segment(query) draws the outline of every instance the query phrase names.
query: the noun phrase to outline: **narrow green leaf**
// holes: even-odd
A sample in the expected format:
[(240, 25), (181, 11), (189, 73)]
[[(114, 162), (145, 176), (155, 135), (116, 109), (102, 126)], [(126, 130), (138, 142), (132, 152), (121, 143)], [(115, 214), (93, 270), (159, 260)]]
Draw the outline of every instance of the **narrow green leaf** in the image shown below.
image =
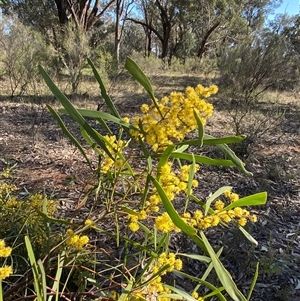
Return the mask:
[[(206, 207), (206, 202), (203, 201), (196, 197), (195, 195), (191, 195), (190, 198), (193, 199), (194, 202), (201, 206), (202, 206), (203, 209), (207, 208)], [(214, 214), (214, 209), (213, 211), (210, 207), (208, 210), (209, 215), (210, 214)]]
[(203, 140), (196, 139), (192, 139), (183, 141), (179, 143), (176, 143), (176, 145), (196, 145), (201, 147), (203, 145), (214, 145), (225, 144), (236, 143), (241, 141), (244, 140), (245, 136), (242, 135), (238, 136), (231, 136), (219, 138), (215, 138), (209, 135), (205, 134), (204, 135), (202, 139)]
[(214, 251), (203, 232), (204, 231), (200, 231), (200, 234), (203, 241), (207, 249), (211, 259), (214, 266), (214, 268), (218, 276), (218, 278), (229, 295), (234, 301), (247, 301), (245, 297), (243, 295), (238, 289), (231, 276), (227, 270), (225, 268), (217, 256)]
[(93, 151), (99, 155), (100, 155), (100, 157), (103, 155), (101, 151), (97, 146), (97, 145), (90, 137), (85, 130), (81, 127), (80, 130), (81, 135), (87, 143), (93, 150)]
[(0, 301), (3, 301), (3, 293), (2, 280), (0, 282)]
[(258, 244), (258, 242), (253, 238), (251, 234), (246, 231), (242, 226), (238, 226), (239, 229), (250, 242), (257, 246)]
[(224, 288), (218, 288), (213, 285), (210, 283), (206, 281), (196, 277), (190, 275), (180, 271), (174, 271), (172, 272), (176, 275), (177, 274), (186, 278), (202, 284), (208, 288), (212, 291), (217, 291), (218, 289), (218, 292), (216, 296), (219, 300), (224, 301), (226, 301), (226, 299), (222, 294), (220, 289), (224, 290)]
[(102, 118), (95, 118), (95, 120), (97, 120), (103, 127), (107, 132), (109, 135), (113, 135), (113, 133), (106, 123)]
[(236, 155), (226, 144), (218, 144), (217, 146), (230, 160), (237, 166), (240, 171), (249, 176), (253, 176), (251, 175), (253, 174), (245, 169), (245, 165)]
[(185, 300), (190, 301), (196, 301), (198, 300), (194, 298), (184, 291), (181, 290), (175, 287), (165, 284), (163, 285), (168, 288), (172, 291), (176, 293), (180, 296), (184, 298)]
[(194, 235), (190, 235), (190, 237), (196, 244), (198, 246), (208, 255), (208, 252), (206, 247), (202, 239), (196, 234)]
[(196, 162), (195, 161), (195, 157), (193, 153), (192, 154), (192, 163), (189, 171), (189, 175), (188, 179), (187, 188), (185, 204), (184, 209), (184, 213), (186, 213), (188, 207), (189, 201), (189, 199), (192, 193), (192, 183), (194, 179), (195, 171), (196, 168), (195, 167)]
[(183, 152), (187, 149), (188, 149), (189, 145), (182, 145), (181, 147), (177, 148), (174, 152), (182, 153)]
[(224, 208), (224, 210), (228, 210), (233, 208), (236, 207), (252, 206), (259, 205), (263, 205), (266, 203), (267, 199), (267, 192), (260, 192), (240, 199), (230, 204)]
[(161, 112), (154, 94), (152, 86), (149, 80), (144, 73), (140, 68), (131, 58), (127, 57), (125, 65), (125, 68), (134, 78), (136, 80), (142, 85), (147, 92), (151, 98), (156, 108), (160, 114), (163, 119), (163, 115)]
[(155, 97), (152, 86), (149, 80), (144, 73), (140, 68), (131, 58), (127, 57), (125, 65), (125, 68), (134, 78), (136, 80), (141, 84), (148, 93), (152, 100), (155, 101)]
[[(204, 282), (209, 275), (213, 269), (213, 263), (211, 262), (210, 261), (209, 265), (203, 274), (201, 278), (201, 280), (204, 280)], [(219, 258), (223, 250), (223, 247), (221, 247), (216, 254), (218, 258)]]
[(167, 293), (169, 294), (160, 294), (160, 298), (167, 298), (171, 300), (185, 300), (185, 298), (181, 296), (177, 295), (179, 294), (171, 293)]
[(164, 151), (161, 155), (160, 153), (160, 158), (157, 166), (158, 174), (158, 178), (156, 179), (159, 179), (160, 175), (161, 168), (167, 163), (169, 158), (175, 147), (175, 145), (169, 145)]
[(121, 118), (114, 104), (107, 93), (105, 87), (97, 70), (91, 60), (88, 57), (88, 62), (91, 67), (95, 77), (99, 84), (101, 94), (107, 106), (113, 115), (121, 119)]
[(42, 262), (40, 258), (37, 262), (39, 272), (40, 276), (40, 284), (42, 292), (42, 297), (43, 295), (44, 300), (46, 300), (47, 292), (46, 276), (44, 267)]
[(25, 236), (25, 243), (28, 255), (32, 270), (34, 278), (34, 283), (35, 291), (37, 295), (37, 301), (46, 301), (46, 295), (43, 295), (43, 288), (41, 280), (41, 276), (38, 267), (35, 257), (34, 253), (30, 240), (28, 236)]
[(203, 144), (204, 132), (204, 128), (202, 123), (201, 120), (198, 115), (195, 111), (195, 110), (193, 111), (198, 127), (198, 135), (199, 145), (201, 148)]
[(221, 195), (227, 190), (231, 190), (233, 188), (230, 186), (225, 186), (220, 188), (219, 188), (214, 194), (210, 196), (206, 202), (205, 209), (205, 213), (204, 215), (206, 216), (208, 212), (208, 211), (210, 208), (211, 203), (217, 198)]
[(91, 170), (93, 169), (93, 168), (90, 161), (87, 156), (86, 153), (81, 145), (78, 141), (67, 128), (64, 123), (60, 117), (53, 108), (49, 105), (47, 105), (47, 107), (51, 113), (58, 123), (61, 128), (63, 132), (79, 150), (86, 160)]
[[(121, 126), (129, 129), (131, 128), (136, 130), (140, 130), (137, 128), (133, 127), (130, 123), (126, 123), (124, 120), (114, 116), (108, 113), (104, 112), (91, 110), (83, 109), (77, 109), (77, 110), (82, 116), (91, 118), (96, 119), (104, 119), (115, 123)], [(59, 112), (64, 113), (68, 113), (67, 110), (63, 109), (59, 109)]]
[[(235, 164), (234, 162), (230, 160), (218, 159), (213, 159), (205, 156), (197, 155), (194, 154), (195, 161), (198, 163), (201, 163), (209, 165), (226, 166), (235, 166)], [(186, 160), (191, 161), (193, 160), (193, 158), (192, 154), (180, 152), (176, 152), (171, 153), (169, 157), (182, 159)]]
[(139, 287), (144, 288), (148, 284), (153, 280), (158, 277), (162, 275), (166, 270), (170, 268), (170, 265), (168, 264), (163, 266), (154, 274), (150, 276), (152, 277), (147, 277), (145, 281), (140, 284)]
[(142, 224), (143, 223), (138, 222), (138, 224), (141, 230), (143, 230), (146, 235), (150, 237), (153, 237), (153, 229), (150, 230), (149, 228)]
[[(52, 288), (52, 292), (55, 292), (55, 301), (58, 301), (59, 299), (59, 291), (60, 281), (63, 269), (65, 256), (65, 251), (63, 251), (62, 254), (58, 254), (57, 259), (57, 266), (56, 273), (53, 284)], [(53, 295), (51, 295), (48, 297), (48, 301), (51, 301), (53, 297)]]
[(259, 265), (259, 261), (258, 263), (257, 261), (256, 268), (253, 280), (251, 284), (249, 292), (247, 297), (247, 301), (249, 301), (253, 292), (254, 288), (258, 278)]
[(139, 287), (143, 287), (143, 284), (141, 284), (140, 283), (142, 283), (142, 279), (146, 278), (144, 276), (145, 274), (149, 272), (149, 268), (153, 263), (153, 261), (156, 257), (157, 259), (157, 256), (153, 256), (152, 254), (151, 258), (150, 258), (146, 261), (144, 266), (140, 272), (140, 274), (139, 272), (135, 279), (135, 283), (139, 283)]
[(85, 130), (106, 153), (112, 160), (113, 158), (102, 139), (99, 137), (102, 137), (99, 133), (92, 128), (83, 117), (72, 104), (68, 99), (57, 87), (43, 68), (39, 65), (39, 71), (44, 79), (49, 88), (56, 97), (67, 111), (74, 120)]
[(224, 287), (219, 287), (221, 288), (218, 288), (212, 292), (203, 296), (203, 300), (204, 299), (210, 298), (217, 295), (223, 291), (224, 291)]
[(139, 143), (142, 151), (144, 155), (145, 160), (146, 158), (148, 169), (148, 173), (151, 173), (152, 169), (152, 159), (151, 155), (148, 150), (141, 138), (139, 136)]
[(132, 215), (136, 215), (136, 217), (139, 213), (130, 208), (125, 206), (121, 206), (120, 209), (125, 212)]
[[(110, 135), (113, 135), (112, 131), (110, 129), (105, 122), (103, 117), (105, 116), (108, 118), (104, 118), (112, 122), (119, 121), (120, 119), (110, 114), (93, 110), (79, 109), (76, 110), (82, 115), (82, 116), (91, 118), (97, 120)], [(68, 114), (67, 110), (65, 109), (59, 109), (58, 111), (61, 113)]]
[(185, 140), (181, 142), (175, 143), (176, 146), (180, 146), (185, 145), (190, 146), (192, 145), (202, 147), (203, 145), (204, 140), (199, 140), (198, 138), (196, 139)]
[(118, 301), (123, 301), (127, 300), (129, 294), (131, 293), (133, 285), (133, 281), (131, 280), (129, 280), (127, 285), (125, 289), (124, 289), (122, 294), (121, 295), (118, 299)]
[(206, 145), (212, 145), (223, 144), (227, 144), (236, 143), (241, 141), (245, 139), (245, 137), (244, 135), (234, 136), (230, 136), (218, 138), (216, 138), (210, 135), (206, 134), (204, 136), (203, 144)]
[(210, 257), (196, 254), (181, 253), (177, 253), (178, 256), (182, 256), (197, 260), (203, 262), (208, 263), (212, 262), (211, 261)]
[(175, 225), (185, 233), (191, 236), (195, 235), (196, 231), (194, 228), (186, 224), (180, 217), (170, 201), (169, 200), (164, 191), (157, 180), (150, 176), (151, 180), (156, 188), (158, 193), (167, 212)]
[[(192, 156), (192, 160), (191, 164), (192, 163), (190, 168), (189, 175), (187, 191), (187, 196), (190, 196), (191, 195), (192, 183), (193, 179), (194, 181), (195, 170), (195, 166), (196, 162), (195, 161), (195, 157), (193, 153), (191, 154)], [(187, 203), (186, 206), (187, 208)], [(186, 212), (186, 207), (185, 210)]]

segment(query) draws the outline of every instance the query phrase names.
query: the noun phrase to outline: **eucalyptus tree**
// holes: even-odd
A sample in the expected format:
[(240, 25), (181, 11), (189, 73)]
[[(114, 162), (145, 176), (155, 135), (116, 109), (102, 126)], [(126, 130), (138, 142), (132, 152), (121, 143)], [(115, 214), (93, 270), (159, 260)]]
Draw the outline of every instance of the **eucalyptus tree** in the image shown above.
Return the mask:
[(17, 16), (20, 22), (22, 22), (25, 26), (29, 26), (33, 29), (41, 33), (45, 38), (49, 42), (58, 22), (55, 3), (54, 1), (48, 1), (32, 0), (28, 1), (22, 0), (5, 0), (6, 3), (1, 5), (4, 15), (8, 15), (12, 14)]
[[(99, 1), (99, 0), (90, 1), (80, 0), (46, 0), (42, 1), (36, 0), (32, 0), (28, 1), (24, 0), (5, 0), (4, 11), (6, 13), (12, 11), (17, 14), (21, 22), (27, 25), (37, 26), (40, 30), (45, 25), (47, 29), (54, 24), (58, 23), (63, 26), (71, 21), (75, 23), (77, 27), (85, 31), (89, 31), (103, 17), (107, 11), (116, 0)], [(56, 20), (52, 17), (55, 16)]]
[(152, 34), (154, 34), (160, 42), (159, 56), (164, 59), (168, 56), (172, 29), (176, 23), (176, 18), (177, 8), (176, 4), (180, 1), (168, 0), (142, 0), (138, 3), (141, 14), (139, 18), (129, 18), (127, 19), (143, 26), (145, 30), (146, 34), (147, 47), (148, 55), (152, 50), (151, 40), (152, 42)]
[(167, 57), (171, 58), (174, 55), (183, 59), (187, 56), (193, 55), (201, 59), (203, 55), (210, 52), (218, 54), (221, 48), (235, 43), (258, 28), (263, 24), (265, 16), (272, 4), (281, 0), (187, 0), (183, 1), (175, 0), (140, 0), (136, 2), (140, 13), (134, 18), (127, 19), (140, 25), (144, 28), (146, 36), (146, 51), (148, 55), (152, 52), (154, 36), (160, 43), (159, 56), (164, 59)]
[(230, 98), (234, 97), (239, 99), (239, 103), (248, 106), (253, 104), (263, 92), (269, 89), (293, 89), (299, 82), (300, 49), (299, 48), (299, 27), (294, 26), (299, 22), (299, 17), (289, 17), (282, 15), (276, 18), (266, 26), (246, 37), (238, 45), (234, 45), (226, 49), (221, 56), (219, 62), (219, 67), (221, 75), (221, 84), (223, 88), (228, 90)]
[(188, 30), (194, 35), (194, 55), (200, 59), (202, 58), (205, 53), (215, 49), (217, 44), (224, 39), (224, 37), (229, 26), (233, 19), (238, 17), (241, 9), (234, 0), (211, 0), (213, 1), (201, 0), (196, 1), (192, 0), (188, 0), (185, 13), (179, 13), (179, 20), (180, 24), (188, 24)]
[(96, 0), (92, 1), (78, 0), (54, 0), (56, 4), (57, 11), (60, 24), (64, 24), (68, 23), (70, 19), (74, 21), (77, 26), (82, 28), (83, 30), (88, 31), (102, 18), (105, 13), (109, 8), (116, 0), (102, 1)]

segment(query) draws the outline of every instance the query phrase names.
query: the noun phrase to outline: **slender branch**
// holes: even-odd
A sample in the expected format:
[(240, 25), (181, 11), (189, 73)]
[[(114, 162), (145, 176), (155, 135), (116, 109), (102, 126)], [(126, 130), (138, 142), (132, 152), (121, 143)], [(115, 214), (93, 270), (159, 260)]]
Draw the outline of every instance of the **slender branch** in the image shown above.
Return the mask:
[(198, 51), (197, 55), (198, 59), (199, 57), (200, 59), (205, 51), (205, 46), (207, 43), (207, 41), (209, 37), (213, 32), (220, 24), (221, 22), (219, 21), (213, 25), (207, 32), (204, 36), (201, 42), (200, 47)]
[(145, 22), (131, 18), (127, 18), (125, 19), (133, 22), (137, 24), (139, 24), (147, 28), (153, 32), (159, 39), (163, 44), (164, 39), (161, 35), (155, 28), (150, 25), (145, 23)]

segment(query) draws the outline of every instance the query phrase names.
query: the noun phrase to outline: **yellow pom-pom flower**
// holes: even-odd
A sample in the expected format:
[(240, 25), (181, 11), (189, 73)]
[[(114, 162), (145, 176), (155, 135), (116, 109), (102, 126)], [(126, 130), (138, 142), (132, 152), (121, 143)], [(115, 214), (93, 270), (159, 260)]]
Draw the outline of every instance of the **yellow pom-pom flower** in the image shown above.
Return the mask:
[(9, 256), (10, 256), (12, 249), (10, 247), (6, 247), (4, 240), (0, 240), (0, 257), (4, 257), (5, 258)]
[(7, 266), (7, 265), (3, 267), (0, 267), (0, 281), (5, 279), (10, 276), (13, 272), (12, 268), (11, 266)]

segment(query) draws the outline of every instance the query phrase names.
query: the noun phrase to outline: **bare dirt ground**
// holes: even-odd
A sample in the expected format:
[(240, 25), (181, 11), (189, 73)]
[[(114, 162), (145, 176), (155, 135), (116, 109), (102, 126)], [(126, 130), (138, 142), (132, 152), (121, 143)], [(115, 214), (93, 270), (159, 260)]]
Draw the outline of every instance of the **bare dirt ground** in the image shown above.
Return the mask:
[[(244, 196), (262, 191), (268, 191), (268, 201), (266, 206), (252, 209), (259, 215), (259, 221), (247, 228), (259, 243), (257, 247), (253, 246), (235, 229), (221, 231), (212, 235), (214, 242), (218, 245), (224, 245), (223, 262), (232, 274), (239, 288), (246, 293), (251, 283), (255, 262), (260, 261), (259, 277), (251, 300), (257, 301), (284, 300), (282, 301), (300, 300), (300, 168), (300, 100), (291, 96), (284, 104), (277, 104), (279, 109), (285, 112), (279, 125), (256, 141), (251, 147), (251, 152), (244, 159), (247, 168), (253, 173), (253, 177), (246, 177), (236, 169), (231, 168), (203, 167), (198, 175), (200, 183), (197, 194), (201, 198), (206, 199), (210, 193), (225, 185), (234, 186), (234, 191)], [(43, 104), (37, 104), (9, 101), (3, 96), (0, 105), (0, 170), (4, 169), (9, 161), (10, 165), (17, 164), (14, 170), (15, 183), (19, 186), (21, 192), (44, 192), (60, 200), (64, 207), (73, 210), (86, 190), (90, 176), (84, 159), (78, 151), (63, 135), (58, 125)], [(215, 101), (215, 113), (206, 128), (207, 133), (218, 136), (232, 133), (229, 125), (231, 121), (227, 110), (219, 101)], [(136, 94), (128, 99), (119, 106), (124, 115), (133, 114), (141, 102)], [(79, 99), (83, 105), (96, 109), (98, 100), (90, 99), (86, 101), (86, 95)], [(203, 149), (202, 153), (211, 156), (221, 155), (212, 149)], [(186, 267), (195, 276), (199, 271), (197, 265)], [(68, 116), (64, 116), (64, 121), (75, 129), (74, 123)], [(190, 247), (182, 241), (180, 245), (188, 251)], [(195, 78), (188, 78), (191, 84), (197, 83)], [(262, 103), (261, 110), (269, 110)], [(187, 83), (187, 78), (182, 83)]]

